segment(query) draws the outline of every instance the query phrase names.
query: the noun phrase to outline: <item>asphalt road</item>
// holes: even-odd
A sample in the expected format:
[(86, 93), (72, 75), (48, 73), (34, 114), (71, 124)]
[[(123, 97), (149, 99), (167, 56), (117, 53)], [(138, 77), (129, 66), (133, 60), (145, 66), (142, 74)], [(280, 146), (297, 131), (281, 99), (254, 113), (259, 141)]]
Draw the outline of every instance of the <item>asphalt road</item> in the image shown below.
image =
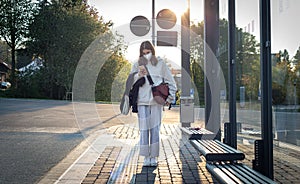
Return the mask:
[(38, 182), (50, 169), (57, 164), (68, 155), (71, 150), (81, 142), (84, 138), (79, 130), (74, 116), (72, 104), (64, 101), (40, 100), (4, 99), (0, 97), (0, 184), (10, 184), (15, 183), (30, 184)]

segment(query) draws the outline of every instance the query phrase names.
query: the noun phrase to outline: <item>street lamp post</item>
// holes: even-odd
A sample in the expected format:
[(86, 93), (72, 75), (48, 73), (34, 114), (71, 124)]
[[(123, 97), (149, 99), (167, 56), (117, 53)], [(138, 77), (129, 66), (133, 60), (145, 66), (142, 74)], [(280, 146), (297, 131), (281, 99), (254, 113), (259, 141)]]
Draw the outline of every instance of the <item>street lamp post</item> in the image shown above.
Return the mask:
[(297, 93), (296, 88), (297, 82), (299, 75), (299, 71), (297, 71), (296, 74), (296, 78), (294, 80), (294, 84), (293, 82), (294, 88), (294, 110), (297, 111)]
[(296, 105), (297, 101), (296, 95), (297, 97), (296, 92), (296, 84), (297, 80), (295, 78), (294, 83), (294, 109), (296, 112), (296, 106), (297, 104)]

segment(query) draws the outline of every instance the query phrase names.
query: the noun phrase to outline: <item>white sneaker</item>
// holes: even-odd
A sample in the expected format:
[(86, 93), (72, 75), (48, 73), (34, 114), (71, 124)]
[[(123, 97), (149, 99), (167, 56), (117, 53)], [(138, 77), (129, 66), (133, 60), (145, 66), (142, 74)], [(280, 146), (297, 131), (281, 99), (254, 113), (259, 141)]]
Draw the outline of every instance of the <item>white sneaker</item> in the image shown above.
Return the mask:
[(157, 158), (155, 157), (151, 157), (150, 161), (150, 165), (156, 167), (158, 165)]
[(151, 161), (150, 157), (145, 157), (144, 160), (143, 166), (147, 166), (145, 167), (151, 166)]

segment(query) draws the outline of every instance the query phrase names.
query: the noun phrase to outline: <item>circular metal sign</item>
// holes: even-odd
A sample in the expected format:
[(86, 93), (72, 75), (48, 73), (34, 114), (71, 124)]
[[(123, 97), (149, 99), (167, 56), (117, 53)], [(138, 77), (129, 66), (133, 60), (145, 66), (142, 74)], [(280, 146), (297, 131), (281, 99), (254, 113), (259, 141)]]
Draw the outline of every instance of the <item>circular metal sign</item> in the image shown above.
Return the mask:
[(162, 9), (162, 10), (158, 12), (156, 19), (157, 23), (161, 28), (166, 29), (170, 29), (174, 27), (176, 23), (177, 19), (175, 13), (168, 9)]
[(146, 17), (142, 16), (137, 16), (133, 18), (130, 23), (130, 29), (133, 34), (137, 36), (145, 36), (150, 30), (150, 22)]

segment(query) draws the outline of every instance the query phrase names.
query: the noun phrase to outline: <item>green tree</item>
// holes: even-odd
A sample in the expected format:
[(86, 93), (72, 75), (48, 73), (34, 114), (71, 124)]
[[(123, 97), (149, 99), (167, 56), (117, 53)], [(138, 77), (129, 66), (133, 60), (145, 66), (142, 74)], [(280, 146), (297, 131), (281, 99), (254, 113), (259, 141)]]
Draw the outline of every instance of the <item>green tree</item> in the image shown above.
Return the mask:
[(299, 66), (300, 64), (300, 46), (296, 52), (295, 56), (293, 58), (293, 63), (297, 66)]
[[(242, 86), (245, 86), (246, 90), (246, 98), (250, 99), (250, 100), (257, 96), (258, 92), (260, 78), (259, 61), (259, 45), (256, 40), (255, 36), (247, 32), (243, 32), (241, 28), (236, 27), (235, 31), (236, 33), (235, 37), (236, 55), (235, 65), (236, 67), (236, 85), (237, 99), (238, 101), (240, 96), (239, 94), (240, 90), (238, 89)], [(219, 26), (220, 32), (220, 40), (219, 44), (220, 44), (219, 62), (223, 72), (226, 84), (228, 86), (229, 77), (228, 68), (228, 20), (222, 19)], [(228, 88), (227, 89), (227, 95), (229, 95)]]
[(204, 33), (204, 22), (200, 22), (196, 24), (194, 22), (191, 26), (191, 40), (190, 38), (191, 43), (190, 47), (191, 57), (191, 76), (193, 83), (195, 87), (195, 104), (198, 105), (204, 104), (205, 101), (204, 96), (204, 43), (203, 39)]
[(295, 82), (296, 86), (296, 90), (298, 102), (299, 105), (300, 101), (300, 74), (300, 47), (299, 47), (294, 57), (293, 58), (293, 63), (295, 67), (293, 73), (294, 74), (293, 79)]
[[(124, 59), (123, 55), (113, 54), (104, 64), (99, 73), (97, 81), (95, 94), (97, 102), (98, 101), (120, 101), (122, 96), (125, 89), (125, 83), (128, 75), (130, 71), (131, 66), (128, 61)], [(116, 96), (111, 96), (114, 95)]]
[(102, 18), (99, 18), (95, 9), (87, 5), (85, 1), (69, 1), (53, 1), (50, 3), (44, 1), (39, 4), (39, 12), (35, 17), (34, 21), (30, 26), (30, 33), (31, 39), (28, 43), (29, 50), (44, 59), (44, 63), (45, 69), (43, 75), (44, 81), (44, 85), (48, 86), (47, 97), (60, 99), (64, 97), (66, 91), (72, 91), (72, 81), (77, 64), (82, 54), (89, 45), (98, 35), (108, 31), (112, 23), (110, 22), (105, 23)]
[(16, 60), (15, 55), (16, 49), (20, 47), (27, 37), (28, 31), (29, 26), (33, 19), (35, 7), (31, 0), (0, 0), (0, 37), (5, 40), (11, 49), (12, 79), (12, 84), (15, 85), (15, 78)]
[(245, 86), (246, 90), (246, 97), (251, 100), (256, 99), (257, 99), (258, 95), (260, 80), (260, 62), (259, 49), (259, 45), (256, 40), (254, 35), (250, 34), (244, 31), (241, 35), (241, 40), (240, 47), (237, 48), (237, 76), (239, 76), (237, 79), (237, 86)]
[(250, 101), (259, 99), (258, 98), (258, 96), (260, 81), (260, 65), (259, 54), (252, 54), (248, 56), (253, 59), (252, 60), (248, 60), (248, 58), (242, 61), (241, 64), (245, 64), (243, 63), (248, 61), (250, 63), (248, 63), (243, 66), (242, 66), (244, 70), (242, 74), (241, 82), (242, 86), (245, 86), (246, 90), (246, 96)]
[(7, 43), (5, 41), (1, 41), (0, 39), (0, 60), (7, 63), (8, 65), (8, 63), (10, 64), (11, 57), (8, 47)]
[[(259, 61), (259, 45), (256, 40), (254, 36), (248, 33), (244, 32), (240, 28), (236, 28), (236, 77), (237, 97), (239, 97), (239, 92), (238, 88), (241, 86), (245, 86), (246, 88), (248, 98), (252, 98), (257, 95), (258, 91), (260, 78)], [(199, 23), (191, 25), (192, 34), (191, 39), (191, 65), (192, 77), (195, 84), (197, 88), (199, 99), (204, 102), (204, 71), (203, 73), (204, 65), (204, 26), (204, 22)], [(220, 35), (219, 40), (219, 53), (218, 57), (221, 68), (223, 72), (226, 84), (228, 84), (228, 21), (222, 18), (219, 22)], [(227, 95), (229, 94), (227, 90)]]
[(276, 52), (272, 71), (272, 81), (273, 99), (273, 103), (276, 104), (286, 104), (291, 103), (289, 102), (293, 100), (293, 84), (295, 76), (293, 76), (294, 74), (293, 69), (293, 65), (288, 52), (285, 48), (283, 52), (280, 50), (277, 54)]
[(19, 69), (26, 66), (32, 62), (32, 55), (29, 54), (26, 48), (22, 49), (24, 48), (20, 49), (18, 49), (16, 53), (16, 58), (17, 64), (16, 62), (16, 67)]
[(18, 87), (14, 94), (16, 96), (14, 97), (29, 98), (46, 98), (45, 94), (46, 86), (43, 85), (44, 80), (40, 80), (43, 78), (43, 69), (37, 71), (30, 68), (27, 71), (19, 75), (18, 80)]

